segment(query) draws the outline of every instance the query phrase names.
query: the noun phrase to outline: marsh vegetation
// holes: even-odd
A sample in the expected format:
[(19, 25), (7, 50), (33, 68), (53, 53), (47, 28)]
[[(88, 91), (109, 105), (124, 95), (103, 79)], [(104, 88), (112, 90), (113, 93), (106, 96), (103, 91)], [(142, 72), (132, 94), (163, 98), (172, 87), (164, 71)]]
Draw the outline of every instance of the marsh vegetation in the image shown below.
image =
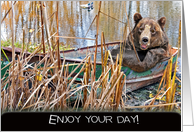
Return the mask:
[[(161, 81), (157, 87), (157, 92), (152, 95), (148, 95), (150, 99), (144, 100), (145, 104), (141, 106), (131, 106), (130, 100), (134, 100), (132, 96), (126, 94), (122, 89), (125, 85), (126, 75), (121, 71), (122, 63), (122, 54), (117, 59), (115, 64), (107, 59), (112, 57), (105, 46), (105, 42), (120, 41), (124, 41), (128, 31), (128, 27), (133, 27), (133, 20), (128, 18), (132, 18), (133, 12), (142, 12), (143, 15), (156, 18), (163, 16), (167, 16), (167, 26), (164, 28), (169, 36), (171, 45), (180, 47), (180, 33), (179, 29), (180, 11), (180, 3), (172, 2), (129, 2), (111, 1), (101, 2), (95, 1), (93, 10), (82, 9), (80, 5), (89, 3), (86, 1), (61, 1), (55, 2), (51, 1), (47, 2), (35, 1), (18, 1), (14, 2), (2, 1), (1, 3), (2, 7), (1, 12), (2, 16), (1, 25), (1, 46), (10, 46), (12, 49), (12, 59), (8, 60), (2, 50), (2, 54), (6, 58), (1, 63), (1, 71), (5, 70), (1, 76), (1, 107), (2, 111), (124, 111), (139, 108), (144, 111), (160, 110), (169, 111), (175, 109), (180, 109), (180, 100), (174, 100), (174, 96), (176, 92), (177, 86), (175, 82), (176, 76), (176, 70), (172, 75), (172, 59), (170, 59)], [(74, 48), (86, 47), (95, 45), (94, 53), (88, 53), (84, 59), (79, 64), (74, 64), (67, 63), (66, 59), (60, 56), (60, 50), (66, 50)], [(101, 44), (101, 52), (102, 72), (100, 77), (96, 78), (96, 63), (97, 45)], [(35, 62), (30, 62), (35, 55), (40, 58)], [(15, 53), (15, 47), (21, 48), (21, 52), (18, 54)], [(76, 79), (82, 73), (83, 77), (78, 83)], [(69, 69), (71, 65), (75, 65), (71, 73)], [(153, 106), (156, 99), (158, 101), (157, 106)], [(171, 17), (169, 11), (175, 13)], [(152, 12), (151, 7), (158, 13)], [(32, 53), (27, 55), (26, 52)], [(163, 101), (163, 97), (167, 97)]]

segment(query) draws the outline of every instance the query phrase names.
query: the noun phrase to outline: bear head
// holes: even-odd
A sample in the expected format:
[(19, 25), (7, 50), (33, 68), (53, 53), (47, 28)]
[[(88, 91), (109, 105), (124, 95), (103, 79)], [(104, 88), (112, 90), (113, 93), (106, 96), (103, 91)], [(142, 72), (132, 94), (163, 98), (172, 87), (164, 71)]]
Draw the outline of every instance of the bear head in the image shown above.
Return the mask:
[[(132, 31), (133, 38), (134, 44), (138, 51), (139, 50), (145, 50), (156, 47), (160, 47), (168, 44), (168, 39), (164, 31), (164, 27), (166, 20), (166, 18), (164, 17), (162, 17), (158, 20), (157, 21), (153, 19), (149, 18), (142, 18), (141, 14), (137, 13), (135, 13), (134, 16), (135, 25)], [(128, 37), (130, 37), (129, 35)], [(130, 41), (130, 38), (129, 39)]]

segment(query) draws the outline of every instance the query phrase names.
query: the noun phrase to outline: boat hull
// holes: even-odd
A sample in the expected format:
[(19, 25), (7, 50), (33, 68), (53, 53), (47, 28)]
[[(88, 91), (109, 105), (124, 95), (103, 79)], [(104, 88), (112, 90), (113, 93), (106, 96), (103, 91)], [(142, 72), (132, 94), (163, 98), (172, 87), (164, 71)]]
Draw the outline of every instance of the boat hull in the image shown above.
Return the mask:
[[(122, 71), (125, 73), (126, 77), (126, 88), (128, 92), (136, 90), (143, 87), (157, 82), (160, 81), (161, 78), (168, 63), (169, 58), (166, 58), (161, 61), (162, 62), (157, 63), (155, 67), (151, 68), (151, 69), (144, 72), (136, 72), (132, 70), (128, 67), (122, 67), (121, 70)], [(88, 47), (82, 48), (75, 50), (63, 51), (61, 52), (61, 56), (64, 57), (67, 62), (72, 63), (78, 63), (82, 61), (86, 56), (86, 54), (94, 53), (95, 49), (95, 46), (92, 46)], [(96, 65), (97, 63), (96, 70), (96, 78), (98, 79), (100, 77), (102, 69), (101, 68), (101, 47), (102, 46), (98, 45), (97, 50), (97, 60)], [(172, 48), (170, 49), (172, 56), (173, 54), (173, 60), (172, 65), (173, 63), (172, 70), (174, 71), (176, 59), (177, 59), (177, 55), (178, 51), (177, 48)], [(105, 46), (107, 50), (109, 50), (113, 49), (116, 45), (120, 44), (120, 42), (113, 42), (111, 43), (107, 43)], [(80, 78), (82, 78), (83, 74), (82, 72), (80, 75)], [(70, 69), (73, 70), (73, 69), (70, 65)], [(78, 68), (78, 70), (77, 73), (79, 70)]]
[[(133, 91), (148, 85), (158, 82), (162, 76), (165, 69), (168, 63), (168, 57), (157, 64), (156, 66), (149, 70), (144, 72), (136, 72), (132, 70), (128, 67), (122, 67), (121, 70), (122, 71), (125, 73), (126, 77), (126, 85), (125, 85), (128, 92)], [(72, 64), (73, 63), (78, 63), (82, 61), (86, 56), (87, 54), (91, 54), (94, 53), (95, 49), (95, 46), (89, 46), (91, 47), (86, 47), (78, 49), (74, 49), (65, 51), (60, 51), (61, 58), (62, 62), (65, 58), (66, 63)], [(98, 79), (100, 77), (102, 69), (101, 62), (101, 45), (98, 45), (97, 50), (96, 75), (96, 79)], [(175, 64), (177, 57), (178, 50), (176, 48), (172, 48), (170, 51), (172, 52), (173, 58), (173, 69), (174, 71)], [(107, 43), (105, 44), (106, 50), (110, 50), (114, 48), (117, 45), (121, 43), (119, 42), (113, 42), (111, 43)], [(31, 62), (35, 62), (37, 61), (41, 58), (43, 58), (43, 55), (41, 54), (36, 54), (31, 60)], [(11, 49), (5, 48), (3, 47), (4, 50), (8, 57), (9, 58), (11, 58)], [(76, 79), (76, 81), (81, 81), (82, 77), (83, 79), (83, 71)], [(76, 66), (76, 65), (71, 66), (70, 64), (69, 68), (69, 72), (73, 71)], [(79, 68), (78, 68), (72, 76), (72, 78), (75, 74), (79, 72), (81, 67)], [(16, 50), (16, 53), (20, 54), (20, 50)], [(92, 57), (90, 58), (93, 58), (93, 54)], [(29, 55), (29, 53), (26, 54)]]

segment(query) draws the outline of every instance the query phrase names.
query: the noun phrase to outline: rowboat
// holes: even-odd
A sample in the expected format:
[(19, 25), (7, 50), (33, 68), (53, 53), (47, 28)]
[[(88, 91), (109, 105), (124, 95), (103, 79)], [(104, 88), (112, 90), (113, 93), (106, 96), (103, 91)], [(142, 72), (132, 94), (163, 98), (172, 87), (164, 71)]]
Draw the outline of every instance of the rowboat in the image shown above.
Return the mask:
[[(166, 59), (161, 60), (156, 66), (151, 69), (144, 72), (136, 72), (132, 70), (128, 67), (122, 67), (121, 70), (122, 71), (125, 73), (126, 77), (126, 86), (127, 92), (133, 91), (143, 87), (157, 82), (160, 81), (161, 78), (168, 63), (169, 58), (164, 58)], [(80, 63), (86, 56), (86, 54), (93, 53), (95, 52), (95, 46), (90, 46), (86, 47), (74, 49), (64, 51), (60, 51), (61, 60), (64, 60), (64, 57), (66, 63), (72, 64), (74, 65), (69, 65), (69, 72), (73, 71), (76, 66), (76, 64)], [(102, 72), (101, 54), (101, 45), (98, 45), (97, 47), (97, 51), (96, 70), (96, 78), (97, 80), (100, 76)], [(174, 47), (170, 50), (172, 57), (173, 55), (173, 65), (172, 69), (174, 70), (175, 64), (177, 58), (178, 48)], [(107, 43), (105, 44), (106, 50), (110, 50), (114, 48), (115, 46), (120, 44), (120, 42), (110, 42), (112, 43)], [(10, 57), (11, 59), (11, 51), (13, 51), (9, 48), (2, 47), (9, 59)], [(41, 58), (40, 57), (44, 58), (42, 54), (36, 54), (31, 60), (31, 62), (39, 61), (37, 60)], [(82, 78), (83, 79), (84, 72), (82, 72), (76, 79), (76, 81), (80, 82)], [(81, 67), (79, 68), (78, 68), (72, 76), (72, 77), (79, 72)], [(15, 49), (15, 52), (19, 54), (20, 52), (20, 50), (19, 49)], [(25, 53), (28, 55), (31, 53)], [(90, 58), (93, 58), (93, 54), (92, 57)]]
[[(156, 66), (151, 69), (144, 72), (136, 72), (132, 70), (128, 67), (122, 67), (121, 70), (122, 71), (125, 73), (126, 77), (126, 86), (127, 92), (133, 91), (143, 87), (157, 82), (160, 81), (161, 78), (168, 63), (169, 58), (166, 58), (160, 61)], [(65, 57), (66, 62), (73, 63), (78, 63), (82, 61), (86, 56), (86, 54), (93, 53), (95, 52), (95, 46), (90, 46), (88, 47), (87, 47), (76, 49), (69, 50), (65, 51), (61, 51), (61, 57)], [(101, 54), (101, 45), (98, 45), (97, 48), (97, 50), (96, 75), (97, 80), (100, 76), (102, 72)], [(175, 67), (176, 57), (177, 59), (178, 48), (174, 47), (169, 50), (170, 51), (172, 56), (173, 56), (173, 71)], [(114, 48), (115, 46), (120, 44), (120, 42), (112, 42), (110, 43), (106, 43), (105, 46), (107, 50), (110, 50)], [(75, 66), (73, 65), (74, 66), (69, 66), (70, 73), (74, 68)], [(79, 79), (83, 78), (83, 73), (81, 73), (79, 77), (77, 79), (79, 82)], [(76, 71), (78, 72), (81, 70), (79, 69)]]

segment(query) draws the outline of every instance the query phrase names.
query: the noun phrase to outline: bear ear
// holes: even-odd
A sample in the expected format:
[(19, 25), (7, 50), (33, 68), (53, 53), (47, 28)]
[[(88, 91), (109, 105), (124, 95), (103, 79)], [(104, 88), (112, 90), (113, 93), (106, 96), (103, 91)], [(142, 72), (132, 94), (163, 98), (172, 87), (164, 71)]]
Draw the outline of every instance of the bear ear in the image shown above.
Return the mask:
[(142, 18), (141, 14), (137, 13), (135, 13), (134, 16), (134, 20), (136, 24), (139, 22)]
[(161, 17), (158, 21), (158, 22), (162, 29), (162, 31), (166, 22), (166, 17)]

